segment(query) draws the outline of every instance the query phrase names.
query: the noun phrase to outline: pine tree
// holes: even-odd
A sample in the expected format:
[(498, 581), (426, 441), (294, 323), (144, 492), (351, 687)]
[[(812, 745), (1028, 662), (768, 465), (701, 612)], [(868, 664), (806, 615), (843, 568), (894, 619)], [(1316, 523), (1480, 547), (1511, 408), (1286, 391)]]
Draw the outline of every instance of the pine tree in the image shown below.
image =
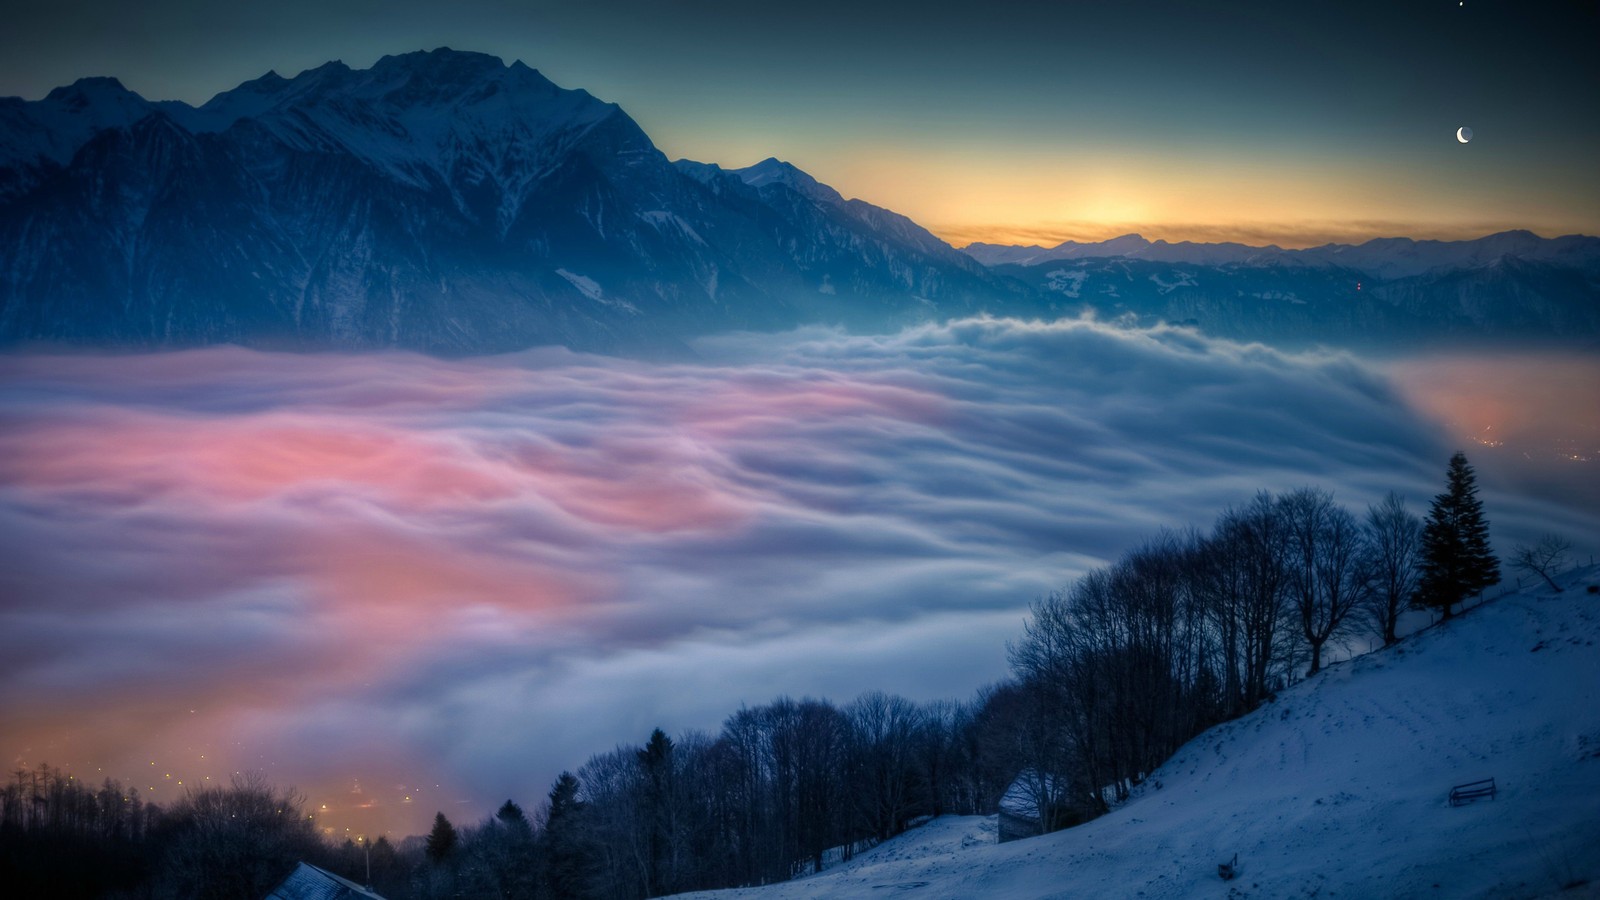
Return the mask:
[(500, 823), (509, 827), (527, 826), (527, 818), (522, 808), (511, 799), (507, 799), (495, 814), (497, 819)]
[(547, 894), (556, 900), (580, 900), (589, 896), (594, 863), (591, 853), (587, 819), (587, 804), (579, 798), (580, 783), (570, 772), (561, 772), (549, 794), (542, 839), (546, 866), (544, 872)]
[(655, 728), (645, 747), (635, 752), (644, 777), (641, 787), (641, 814), (647, 837), (647, 874), (646, 891), (648, 896), (657, 896), (668, 893), (667, 859), (673, 835), (672, 816), (673, 743), (660, 728)]
[(1498, 561), (1489, 548), (1488, 529), (1481, 502), (1477, 497), (1475, 475), (1464, 454), (1458, 451), (1451, 459), (1447, 473), (1447, 491), (1435, 497), (1422, 533), (1421, 574), (1415, 598), (1416, 605), (1442, 609), (1444, 619), (1450, 618), (1452, 606), (1500, 581)]
[(426, 840), (426, 852), (429, 859), (436, 863), (442, 862), (451, 855), (456, 846), (458, 839), (457, 831), (442, 812), (438, 812), (432, 829)]

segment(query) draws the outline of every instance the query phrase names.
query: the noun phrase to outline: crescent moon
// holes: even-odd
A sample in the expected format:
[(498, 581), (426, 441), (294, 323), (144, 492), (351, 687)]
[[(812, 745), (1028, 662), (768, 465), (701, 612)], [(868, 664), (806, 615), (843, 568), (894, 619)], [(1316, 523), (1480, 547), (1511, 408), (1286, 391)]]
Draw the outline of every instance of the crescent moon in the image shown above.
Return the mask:
[(1456, 133), (1456, 137), (1459, 142), (1464, 144), (1469, 142), (1472, 136), (1472, 130), (1468, 127), (1464, 126), (1459, 128)]

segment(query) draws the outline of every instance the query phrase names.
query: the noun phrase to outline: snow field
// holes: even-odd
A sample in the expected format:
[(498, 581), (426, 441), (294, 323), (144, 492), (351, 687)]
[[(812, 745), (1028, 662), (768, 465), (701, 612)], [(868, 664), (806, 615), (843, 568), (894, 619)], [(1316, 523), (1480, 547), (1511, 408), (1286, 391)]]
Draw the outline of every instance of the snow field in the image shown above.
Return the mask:
[[(1584, 589), (1600, 582), (1600, 566), (1569, 572), (1564, 593), (1525, 591), (1486, 604), (1395, 645), (1337, 665), (1283, 692), (1249, 716), (1212, 728), (1184, 746), (1117, 811), (1083, 826), (1040, 838), (994, 845), (994, 818), (943, 817), (816, 876), (777, 885), (688, 895), (723, 900), (809, 900), (828, 897), (1003, 898), (1088, 897), (1171, 898), (1203, 897), (1502, 898), (1600, 896), (1600, 597)], [(1452, 785), (1489, 777), (1496, 778), (1499, 796), (1452, 809), (1446, 800)], [(1238, 853), (1238, 877), (1224, 883), (1216, 867)]]

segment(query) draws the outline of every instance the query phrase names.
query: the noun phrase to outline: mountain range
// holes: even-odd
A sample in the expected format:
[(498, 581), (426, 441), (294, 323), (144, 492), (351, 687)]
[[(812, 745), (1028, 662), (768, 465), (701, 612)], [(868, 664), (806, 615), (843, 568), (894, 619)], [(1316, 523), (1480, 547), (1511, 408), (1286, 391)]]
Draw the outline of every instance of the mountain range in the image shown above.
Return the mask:
[(998, 274), (1019, 280), (1043, 294), (1045, 308), (1061, 315), (1090, 308), (1102, 316), (1193, 325), (1215, 334), (1293, 346), (1326, 343), (1380, 349), (1432, 344), (1517, 340), (1593, 347), (1600, 338), (1600, 238), (1578, 235), (1547, 239), (1519, 229), (1464, 242), (1381, 238), (1357, 245), (1331, 244), (1300, 250), (1238, 244), (1150, 241), (1135, 233), (1096, 243), (1065, 242), (1053, 248), (972, 244), (963, 250)]
[(1382, 279), (1404, 278), (1453, 269), (1487, 267), (1507, 257), (1568, 267), (1589, 268), (1600, 266), (1600, 238), (1578, 235), (1544, 239), (1524, 229), (1496, 233), (1477, 240), (1446, 241), (1379, 238), (1357, 245), (1331, 243), (1306, 249), (1284, 249), (1275, 245), (1253, 246), (1231, 242), (1211, 243), (1151, 241), (1138, 234), (1128, 234), (1102, 242), (1081, 243), (1068, 240), (1052, 248), (973, 243), (962, 250), (986, 266), (1015, 265), (1029, 267), (1065, 261), (1104, 258), (1210, 266), (1240, 265), (1351, 269)]
[(523, 64), (444, 49), (383, 58), (367, 71), (330, 63), (287, 79), (272, 73), (196, 106), (148, 102), (110, 78), (85, 79), (34, 102), (0, 100), (0, 338), (132, 345), (237, 342), (299, 346), (404, 347), (440, 353), (490, 352), (549, 342), (594, 349), (627, 348), (727, 328), (785, 327), (822, 319), (871, 326), (940, 313), (978, 312), (1028, 295), (901, 216), (828, 190), (792, 166), (773, 160), (737, 170), (667, 159), (625, 112), (580, 90), (564, 90)]
[(333, 61), (288, 79), (271, 72), (197, 106), (146, 100), (111, 78), (86, 78), (35, 101), (0, 98), (0, 341), (147, 347), (227, 342), (300, 348), (405, 348), (444, 354), (495, 352), (542, 344), (621, 352), (676, 346), (697, 335), (732, 329), (770, 329), (822, 322), (864, 329), (981, 313), (1033, 316), (1097, 313), (1192, 322), (1221, 334), (1251, 338), (1482, 334), (1513, 324), (1518, 333), (1590, 340), (1600, 333), (1600, 239), (1508, 233), (1461, 245), (1399, 240), (1302, 251), (1164, 242), (1130, 236), (1097, 245), (1064, 244), (1055, 248), (952, 247), (908, 218), (839, 192), (775, 157), (744, 169), (667, 158), (624, 111), (581, 90), (561, 89), (532, 68), (481, 54), (443, 49), (385, 57), (363, 71)]

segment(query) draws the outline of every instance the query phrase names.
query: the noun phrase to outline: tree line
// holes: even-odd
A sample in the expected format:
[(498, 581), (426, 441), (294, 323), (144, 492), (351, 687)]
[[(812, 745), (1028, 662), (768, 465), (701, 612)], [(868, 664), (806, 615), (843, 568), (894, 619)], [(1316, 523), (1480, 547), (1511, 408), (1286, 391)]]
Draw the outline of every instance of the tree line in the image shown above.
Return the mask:
[(643, 898), (691, 890), (777, 882), (820, 869), (899, 833), (924, 816), (989, 812), (1011, 773), (986, 756), (976, 705), (948, 702), (921, 704), (880, 692), (870, 692), (841, 707), (827, 700), (782, 698), (732, 714), (716, 735), (691, 731), (674, 740), (657, 728), (642, 745), (622, 745), (559, 777), (527, 829), (502, 812), (473, 826), (458, 829), (440, 813), (428, 841), (433, 863), (410, 894), (392, 887), (395, 896), (443, 896)]
[[(1471, 466), (1457, 453), (1424, 522), (1393, 493), (1358, 517), (1317, 487), (1257, 496), (1220, 514), (1209, 530), (1166, 531), (1034, 604), (1021, 637), (1007, 647), (1012, 676), (964, 701), (915, 702), (873, 690), (841, 706), (825, 699), (785, 697), (731, 714), (715, 734), (692, 731), (673, 739), (658, 728), (640, 744), (622, 744), (559, 776), (531, 817), (511, 799), (478, 823), (458, 826), (439, 813), (428, 836), (334, 847), (320, 843), (300, 798), (254, 779), (192, 792), (168, 811), (141, 803), (113, 781), (93, 790), (56, 770), (20, 771), (0, 794), (0, 880), (77, 876), (80, 891), (51, 890), (53, 896), (260, 897), (301, 858), (374, 886), (383, 896), (635, 900), (683, 891), (771, 883), (815, 871), (898, 834), (927, 816), (993, 813), (1007, 789), (1027, 795), (1042, 833), (1106, 813), (1185, 742), (1213, 724), (1244, 714), (1325, 665), (1332, 649), (1368, 636), (1393, 644), (1404, 612), (1421, 605), (1444, 613), (1499, 579)], [(70, 859), (96, 859), (93, 878)]]
[(1397, 642), (1400, 618), (1410, 607), (1433, 608), (1448, 619), (1454, 606), (1500, 580), (1473, 474), (1463, 454), (1451, 459), (1446, 490), (1435, 498), (1424, 523), (1392, 492), (1358, 519), (1322, 489), (1303, 488), (1275, 496), (1265, 492), (1222, 513), (1209, 531), (1164, 532), (1108, 566), (1089, 572), (1067, 589), (1035, 602), (1022, 638), (1008, 647), (1021, 728), (1016, 731), (1018, 764), (1033, 776), (1022, 781), (1045, 832), (1099, 815), (1124, 798), (1181, 745), (1207, 728), (1250, 711), (1283, 687), (1320, 672), (1330, 647), (1372, 635), (1388, 646)]
[(228, 785), (191, 789), (168, 809), (142, 800), (138, 790), (111, 778), (92, 785), (61, 769), (43, 765), (15, 770), (0, 791), (0, 880), (8, 896), (64, 898), (128, 897), (196, 898), (200, 900), (260, 899), (301, 860), (333, 864), (335, 852), (320, 838), (299, 794), (274, 788), (259, 774), (236, 775)]

